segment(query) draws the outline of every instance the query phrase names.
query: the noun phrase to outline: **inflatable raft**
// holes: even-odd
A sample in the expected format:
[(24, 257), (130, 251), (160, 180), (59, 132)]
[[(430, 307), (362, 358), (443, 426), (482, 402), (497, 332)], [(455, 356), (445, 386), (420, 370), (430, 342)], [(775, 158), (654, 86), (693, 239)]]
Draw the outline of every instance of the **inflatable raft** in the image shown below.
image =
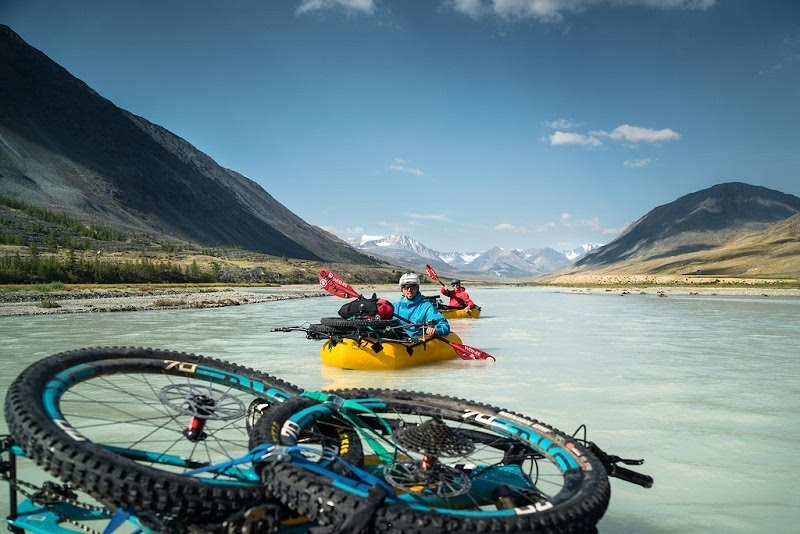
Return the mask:
[(442, 309), (438, 310), (446, 319), (467, 318), (471, 318), (476, 319), (480, 317), (481, 310), (480, 307), (477, 307), (473, 309), (464, 308), (458, 309)]
[[(435, 339), (424, 342), (418, 341), (414, 343), (396, 340), (383, 340), (379, 343), (373, 338), (365, 338), (358, 342), (352, 339), (344, 339), (336, 342), (328, 341), (321, 347), (321, 357), (324, 364), (330, 366), (348, 369), (371, 370), (391, 370), (425, 364), (440, 360), (445, 360), (459, 358), (451, 346), (441, 340)], [(451, 333), (443, 337), (453, 342), (461, 343), (460, 337)]]

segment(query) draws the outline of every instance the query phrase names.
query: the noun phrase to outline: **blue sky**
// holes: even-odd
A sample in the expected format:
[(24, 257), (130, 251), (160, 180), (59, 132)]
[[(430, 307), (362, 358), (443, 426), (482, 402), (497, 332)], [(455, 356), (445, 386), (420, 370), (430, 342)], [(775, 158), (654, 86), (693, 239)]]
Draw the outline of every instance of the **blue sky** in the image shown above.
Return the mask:
[(652, 208), (717, 183), (740, 180), (800, 196), (800, 2), (740, 0), (255, 0), (224, 1), (194, 0), (82, 1), (2, 0), (0, 21), (117, 105), (173, 131), (222, 164), (253, 179), (303, 219), (343, 237), (405, 233), (440, 251), (481, 251), (491, 247), (568, 249), (583, 243), (606, 243)]

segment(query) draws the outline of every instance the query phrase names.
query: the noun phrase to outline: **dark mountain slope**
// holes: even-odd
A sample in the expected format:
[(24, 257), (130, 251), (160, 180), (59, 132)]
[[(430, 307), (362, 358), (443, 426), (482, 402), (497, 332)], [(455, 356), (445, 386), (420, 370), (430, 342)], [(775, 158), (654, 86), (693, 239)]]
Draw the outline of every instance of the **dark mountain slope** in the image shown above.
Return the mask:
[(572, 272), (584, 272), (632, 263), (713, 249), (723, 244), (736, 233), (743, 230), (760, 230), (800, 212), (800, 198), (763, 187), (739, 183), (723, 183), (682, 197), (670, 203), (657, 207), (629, 227), (614, 241), (588, 254), (566, 269)]
[(92, 222), (99, 222), (123, 229), (166, 235), (210, 245), (231, 245), (278, 256), (315, 260), (369, 262), (335, 237), (302, 221), (251, 181), (220, 166), (184, 140), (147, 121), (123, 111), (18, 37), (9, 27), (0, 25), (0, 72), (4, 73), (0, 89), (0, 188), (6, 194)]
[(141, 117), (125, 112), (127, 116), (158, 143), (171, 152), (183, 162), (199, 171), (233, 193), (238, 203), (274, 228), (323, 258), (333, 261), (354, 261), (360, 263), (371, 263), (366, 257), (335, 236), (316, 226), (310, 225), (280, 203), (259, 185), (255, 182), (235, 171), (222, 167), (206, 154), (198, 150), (184, 139), (158, 125), (152, 123)]

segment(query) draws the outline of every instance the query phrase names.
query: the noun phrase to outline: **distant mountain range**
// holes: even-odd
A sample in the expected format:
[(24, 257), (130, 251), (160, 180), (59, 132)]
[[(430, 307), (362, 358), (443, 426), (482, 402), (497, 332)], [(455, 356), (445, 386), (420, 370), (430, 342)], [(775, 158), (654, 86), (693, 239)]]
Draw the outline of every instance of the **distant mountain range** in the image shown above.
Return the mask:
[(369, 264), (375, 263), (333, 235), (300, 219), (252, 180), (221, 166), (183, 139), (157, 125), (115, 106), (29, 44), (7, 26), (0, 25), (0, 191), (7, 196), (68, 215), (86, 223), (104, 225), (131, 234), (142, 233), (203, 244), (238, 247), (279, 257)]
[(481, 280), (550, 280), (571, 275), (662, 274), (729, 276), (800, 276), (800, 198), (764, 187), (735, 182), (721, 184), (683, 196), (672, 202), (655, 208), (631, 225), (616, 239), (605, 245), (588, 244), (570, 251), (557, 251), (551, 248), (529, 249), (503, 249), (498, 247), (482, 252), (438, 252), (405, 235), (369, 236), (347, 241), (359, 250), (388, 262), (420, 272), (428, 262), (442, 275)]
[(495, 247), (483, 252), (442, 252), (434, 250), (406, 235), (369, 236), (347, 240), (351, 245), (367, 254), (391, 263), (421, 272), (426, 264), (430, 264), (440, 275), (466, 277), (484, 280), (519, 279), (540, 275), (566, 266), (589, 251), (601, 246), (597, 244), (586, 244), (569, 251), (557, 251), (551, 248), (509, 249)]

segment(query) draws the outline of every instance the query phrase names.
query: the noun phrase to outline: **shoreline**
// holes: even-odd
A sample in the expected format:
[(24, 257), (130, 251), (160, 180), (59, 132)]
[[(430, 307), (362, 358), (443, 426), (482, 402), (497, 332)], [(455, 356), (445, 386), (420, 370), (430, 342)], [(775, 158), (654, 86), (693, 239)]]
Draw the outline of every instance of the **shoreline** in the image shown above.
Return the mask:
[[(162, 288), (139, 289), (135, 288), (100, 288), (48, 291), (23, 291), (0, 293), (0, 317), (79, 313), (117, 312), (174, 309), (193, 309), (214, 308), (302, 298), (310, 298), (332, 296), (314, 284), (304, 284), (268, 288), (264, 291), (254, 291), (235, 286)], [(693, 296), (800, 297), (800, 288), (778, 288), (763, 284), (753, 284), (710, 286), (687, 284), (656, 285), (628, 283), (610, 284), (548, 284), (535, 287), (545, 287), (557, 292), (568, 294), (599, 295), (656, 295), (663, 298), (672, 295)], [(374, 292), (384, 295), (398, 291), (394, 284), (365, 284), (359, 288), (366, 297)], [(438, 286), (426, 284), (422, 289), (423, 293), (431, 295), (438, 292)], [(472, 287), (478, 288), (484, 285), (476, 283)]]
[(321, 291), (318, 285), (286, 288), (270, 288), (270, 292), (258, 292), (232, 286), (215, 287), (139, 289), (132, 288), (118, 289), (82, 289), (67, 291), (23, 291), (7, 293), (0, 293), (0, 317), (56, 314), (114, 312), (177, 309), (198, 309), (234, 306), (272, 301), (329, 296), (327, 292)]
[(677, 296), (708, 296), (731, 297), (800, 297), (800, 289), (793, 289), (762, 287), (700, 287), (660, 286), (630, 286), (598, 287), (600, 286), (585, 287), (557, 286), (548, 286), (562, 293), (605, 295), (612, 294), (623, 295), (656, 295), (660, 297)]

